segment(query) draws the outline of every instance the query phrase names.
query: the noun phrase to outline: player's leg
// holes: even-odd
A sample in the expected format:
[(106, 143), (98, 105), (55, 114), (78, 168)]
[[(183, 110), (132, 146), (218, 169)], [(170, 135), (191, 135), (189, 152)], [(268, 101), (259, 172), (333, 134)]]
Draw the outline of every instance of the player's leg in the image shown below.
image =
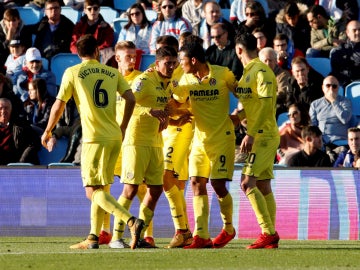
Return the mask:
[[(107, 212), (104, 212), (104, 214), (102, 226), (99, 236), (99, 245), (108, 244), (110, 243), (112, 237), (110, 225), (111, 225), (110, 222), (111, 214)], [(111, 185), (108, 185), (104, 186), (104, 191), (110, 194), (110, 191)]]
[[(95, 203), (105, 211), (111, 213), (118, 218), (124, 220), (129, 225), (132, 236), (133, 239), (137, 241), (140, 237), (140, 233), (144, 225), (143, 221), (134, 217), (123, 207), (108, 193), (104, 191), (103, 187), (113, 183), (113, 177), (115, 162), (120, 150), (121, 141), (108, 141), (100, 143), (83, 143), (82, 150), (81, 170), (82, 170), (83, 185), (85, 186), (86, 194), (87, 198), (90, 199), (93, 204)], [(101, 226), (96, 227), (98, 228), (91, 228), (90, 231), (95, 233), (89, 235), (88, 239), (76, 245), (71, 246), (71, 248), (93, 248), (85, 242), (88, 240), (94, 240), (98, 245), (98, 238)], [(96, 211), (93, 211), (96, 221), (91, 224), (100, 224), (103, 220), (103, 214), (100, 219), (95, 215)], [(99, 162), (94, 162), (95, 159)]]
[[(275, 229), (272, 216), (269, 211), (267, 202), (263, 193), (266, 195), (271, 192), (270, 180), (261, 180), (273, 178), (273, 162), (279, 141), (277, 138), (256, 138), (252, 151), (249, 156), (243, 170), (241, 181), (241, 187), (248, 198), (256, 216), (259, 225), (260, 225), (262, 232), (257, 240), (251, 245), (246, 248), (250, 249), (257, 248), (278, 248), (279, 237)], [(265, 181), (262, 183), (258, 182), (260, 181)]]
[(230, 140), (222, 140), (218, 144), (210, 146), (206, 149), (212, 164), (211, 173), (212, 178), (211, 183), (217, 196), (220, 208), (220, 212), (223, 223), (223, 228), (213, 241), (214, 248), (219, 248), (223, 247), (235, 237), (236, 233), (232, 220), (233, 212), (233, 199), (226, 186), (226, 182), (232, 180), (234, 167), (235, 142)]

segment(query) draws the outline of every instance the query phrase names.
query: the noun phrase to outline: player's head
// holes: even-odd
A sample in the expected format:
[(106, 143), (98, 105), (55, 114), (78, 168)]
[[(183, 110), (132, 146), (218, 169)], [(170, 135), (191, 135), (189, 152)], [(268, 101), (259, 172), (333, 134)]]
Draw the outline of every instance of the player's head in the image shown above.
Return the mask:
[(245, 55), (247, 55), (253, 57), (257, 57), (257, 40), (252, 34), (248, 33), (238, 33), (235, 38), (235, 45), (236, 53), (238, 57), (243, 63), (244, 65)]
[(169, 35), (162, 35), (164, 36), (159, 36), (156, 41), (156, 49), (160, 49), (158, 48), (166, 46), (172, 47), (177, 51), (178, 51), (179, 43), (177, 39), (173, 36)]
[(206, 63), (205, 52), (203, 48), (199, 42), (188, 42), (190, 43), (186, 43), (181, 47), (179, 52), (180, 64), (185, 74), (186, 73), (192, 73), (196, 72), (197, 68), (197, 65)]
[(97, 42), (95, 38), (95, 37), (90, 34), (83, 35), (85, 36), (80, 37), (76, 44), (78, 54), (81, 58), (88, 57), (98, 58), (99, 53), (98, 51)]
[(119, 69), (122, 70), (132, 71), (134, 69), (136, 60), (136, 48), (135, 44), (131, 41), (119, 41), (115, 46), (115, 60), (117, 61)]
[(177, 51), (172, 47), (168, 46), (164, 46), (156, 50), (156, 62), (155, 60), (156, 69), (162, 77), (171, 78), (172, 74), (178, 63), (177, 58)]

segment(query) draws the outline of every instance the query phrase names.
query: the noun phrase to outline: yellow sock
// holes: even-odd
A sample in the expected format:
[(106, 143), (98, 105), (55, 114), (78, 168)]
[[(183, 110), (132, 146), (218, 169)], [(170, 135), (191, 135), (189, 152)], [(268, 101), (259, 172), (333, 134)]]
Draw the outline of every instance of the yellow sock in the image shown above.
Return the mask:
[(154, 212), (142, 203), (140, 205), (139, 214), (139, 218), (144, 220), (145, 224), (145, 227), (142, 232), (140, 237), (143, 238), (144, 238), (144, 233), (147, 228), (148, 228), (149, 224), (152, 220), (154, 213)]
[[(123, 236), (126, 224), (127, 221), (124, 221), (115, 217), (114, 220), (114, 225), (113, 232), (112, 241), (115, 241), (121, 239)], [(118, 200), (118, 203), (128, 210), (131, 207), (132, 201), (122, 196), (120, 196)]]
[[(142, 203), (144, 199), (147, 192), (147, 185), (145, 184), (140, 184), (138, 188), (137, 196), (140, 202), (141, 203)], [(153, 221), (151, 221), (148, 226), (145, 230), (144, 232), (144, 236), (148, 236), (153, 237)]]
[(93, 202), (92, 201), (91, 206), (90, 219), (91, 217), (90, 226), (91, 226), (90, 230), (90, 234), (95, 234), (93, 235), (99, 236), (105, 212), (97, 203)]
[(270, 193), (263, 197), (265, 198), (268, 210), (272, 223), (275, 229), (276, 227), (276, 202), (273, 193)]
[(181, 199), (182, 195), (180, 191), (176, 185), (174, 185), (170, 190), (166, 191), (165, 190), (165, 195), (169, 203), (170, 210), (175, 229), (177, 230), (180, 229), (187, 229), (186, 224), (184, 218), (182, 201)]
[[(103, 230), (107, 232), (110, 233), (110, 219), (111, 215), (107, 212), (105, 210), (104, 215), (102, 227), (102, 231)], [(103, 190), (109, 194), (110, 194), (110, 191), (111, 185), (107, 185), (105, 186), (104, 186)]]
[(189, 224), (188, 220), (187, 207), (185, 197), (185, 193), (184, 189), (180, 189), (181, 195), (181, 202), (183, 207), (184, 219), (185, 224), (187, 229), (189, 229)]
[(223, 223), (223, 228), (227, 233), (232, 234), (234, 233), (234, 228), (232, 223), (233, 207), (233, 202), (232, 197), (229, 192), (224, 198), (218, 198), (218, 200), (220, 207), (220, 212)]
[(255, 187), (249, 191), (246, 195), (248, 198), (256, 216), (258, 222), (262, 230), (262, 233), (270, 234), (274, 234), (275, 230), (271, 220), (265, 199), (263, 195), (257, 187)]
[(206, 195), (199, 195), (193, 197), (194, 216), (195, 220), (195, 224), (194, 235), (198, 235), (201, 238), (208, 239), (210, 236), (208, 229), (209, 208), (208, 201), (208, 196)]
[(127, 222), (132, 216), (127, 209), (126, 209), (122, 206), (109, 194), (105, 192), (101, 189), (98, 189), (93, 192), (92, 198), (93, 202), (97, 203), (102, 209), (112, 214), (117, 218), (124, 221), (125, 222)]

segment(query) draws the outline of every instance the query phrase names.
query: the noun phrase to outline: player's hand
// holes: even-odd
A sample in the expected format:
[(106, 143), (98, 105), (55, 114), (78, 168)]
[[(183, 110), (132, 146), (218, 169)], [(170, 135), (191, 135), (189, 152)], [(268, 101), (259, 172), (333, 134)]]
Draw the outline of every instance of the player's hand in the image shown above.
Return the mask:
[(45, 148), (50, 152), (48, 144), (49, 140), (53, 137), (52, 136), (51, 132), (46, 132), (46, 131), (42, 134), (41, 138), (41, 142), (44, 148)]
[(179, 127), (185, 125), (187, 123), (191, 123), (192, 121), (192, 114), (190, 113), (182, 115), (177, 119), (176, 120), (174, 119), (170, 119), (170, 125), (176, 126)]
[(251, 135), (246, 135), (243, 139), (240, 146), (240, 152), (243, 153), (249, 153), (251, 152), (254, 141), (254, 137), (250, 136)]
[(52, 152), (56, 145), (57, 141), (55, 137), (51, 137), (48, 141), (47, 144), (47, 148), (49, 152)]
[(160, 123), (159, 128), (159, 132), (160, 132), (164, 129), (166, 129), (169, 122), (169, 117), (167, 112), (163, 110), (159, 109), (151, 109), (150, 111), (150, 115), (158, 119)]

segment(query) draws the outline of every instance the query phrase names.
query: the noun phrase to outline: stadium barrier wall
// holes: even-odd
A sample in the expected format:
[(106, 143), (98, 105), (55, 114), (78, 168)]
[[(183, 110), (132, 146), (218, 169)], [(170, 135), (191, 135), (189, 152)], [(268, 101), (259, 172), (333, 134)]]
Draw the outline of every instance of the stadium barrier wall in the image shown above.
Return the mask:
[[(82, 184), (79, 168), (57, 168), (35, 167), (30, 169), (2, 167), (0, 171), (0, 236), (75, 236), (84, 237), (89, 231), (90, 202), (85, 198), (85, 194)], [(324, 239), (359, 240), (359, 222), (360, 176), (358, 170), (348, 170), (326, 169), (322, 170), (294, 169), (276, 169), (272, 185), (277, 203), (277, 229), (282, 239)], [(234, 201), (234, 210), (233, 221), (236, 226), (237, 238), (255, 238), (260, 231), (248, 200), (240, 189), (241, 167), (236, 166), (233, 181), (227, 184)], [(163, 193), (158, 203), (154, 218), (154, 237), (172, 237), (174, 230), (167, 201)], [(222, 227), (218, 203), (210, 184), (208, 188), (209, 193), (210, 215), (209, 223), (211, 236), (215, 237)], [(190, 227), (193, 228), (194, 223), (191, 186), (187, 184), (186, 195)], [(115, 178), (111, 193), (117, 198), (121, 192), (122, 185), (118, 183), (119, 179)], [(135, 198), (131, 210), (134, 215), (138, 215), (138, 202)], [(125, 236), (129, 236), (128, 231)]]

